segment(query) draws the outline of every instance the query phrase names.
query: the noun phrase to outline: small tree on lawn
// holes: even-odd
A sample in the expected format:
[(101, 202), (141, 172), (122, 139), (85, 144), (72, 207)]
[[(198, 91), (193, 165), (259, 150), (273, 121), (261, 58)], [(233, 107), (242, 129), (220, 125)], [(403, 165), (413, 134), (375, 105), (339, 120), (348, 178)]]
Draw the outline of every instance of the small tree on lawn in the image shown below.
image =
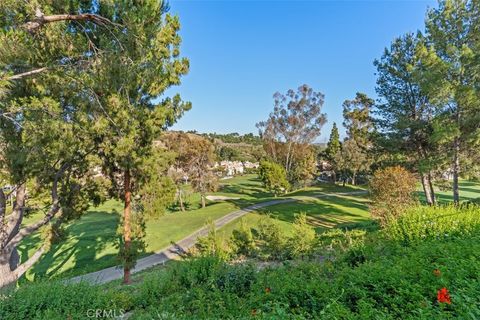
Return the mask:
[(370, 182), (370, 188), (372, 203), (370, 210), (373, 216), (379, 219), (381, 224), (384, 225), (391, 219), (395, 219), (403, 213), (406, 208), (416, 203), (416, 184), (417, 180), (415, 176), (404, 168), (399, 166), (389, 167), (383, 169), (377, 170)]
[(288, 190), (289, 186), (285, 169), (277, 163), (267, 161), (263, 161), (260, 165), (259, 171), (259, 175), (266, 189), (274, 193), (275, 197), (279, 194)]
[(193, 189), (201, 195), (201, 205), (204, 209), (206, 205), (206, 193), (211, 192), (216, 190), (218, 186), (218, 177), (213, 173), (212, 168), (215, 158), (214, 147), (211, 142), (204, 138), (200, 137), (191, 140), (190, 147), (188, 154), (188, 173)]
[(337, 154), (341, 149), (341, 143), (340, 141), (338, 129), (336, 124), (334, 121), (332, 128), (328, 143), (327, 142), (327, 147), (324, 151), (323, 153), (323, 157), (327, 160), (329, 164), (332, 168), (333, 176), (333, 182), (335, 183), (337, 180), (336, 174), (337, 168), (336, 156)]

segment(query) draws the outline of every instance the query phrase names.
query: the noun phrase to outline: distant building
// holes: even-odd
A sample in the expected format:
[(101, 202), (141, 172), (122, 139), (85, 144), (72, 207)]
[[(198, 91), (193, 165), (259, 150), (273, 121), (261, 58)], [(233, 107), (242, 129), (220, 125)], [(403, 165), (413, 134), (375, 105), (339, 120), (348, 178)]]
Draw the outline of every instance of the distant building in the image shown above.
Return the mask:
[(225, 160), (218, 163), (218, 162), (215, 163), (214, 168), (218, 170), (219, 168), (223, 171), (226, 176), (234, 176), (239, 174), (243, 174), (245, 171), (245, 169), (255, 169), (259, 167), (259, 163), (253, 163), (248, 161), (244, 162), (238, 161), (229, 161)]

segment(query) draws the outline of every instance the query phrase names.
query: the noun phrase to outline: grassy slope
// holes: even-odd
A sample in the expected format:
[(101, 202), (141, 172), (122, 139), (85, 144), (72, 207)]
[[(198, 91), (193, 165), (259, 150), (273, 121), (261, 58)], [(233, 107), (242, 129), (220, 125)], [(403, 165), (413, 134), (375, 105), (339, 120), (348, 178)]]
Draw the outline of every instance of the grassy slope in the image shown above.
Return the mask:
[[(27, 274), (27, 279), (32, 280), (36, 277), (68, 277), (97, 270), (117, 264), (116, 258), (117, 250), (115, 246), (117, 228), (119, 223), (123, 206), (119, 201), (110, 200), (98, 207), (92, 209), (79, 220), (67, 225), (68, 237), (65, 241), (53, 246)], [(216, 219), (232, 211), (250, 204), (268, 199), (271, 195), (262, 190), (260, 181), (253, 174), (222, 181), (223, 186), (217, 194), (241, 199), (222, 202), (212, 202), (204, 209), (199, 208), (197, 195), (192, 195), (190, 199), (192, 208), (197, 208), (186, 212), (177, 212), (169, 213), (157, 218), (148, 220), (146, 224), (147, 232), (146, 242), (148, 254), (166, 247), (173, 241), (177, 241), (203, 226), (210, 219)], [(19, 249), (22, 257), (26, 257), (28, 252), (30, 255), (40, 242), (41, 234), (37, 233), (23, 241)], [(39, 218), (34, 216), (27, 219), (26, 223)]]
[[(468, 201), (480, 198), (480, 183), (476, 182), (468, 181), (464, 180), (460, 180), (459, 184), (460, 198), (461, 201)], [(441, 191), (436, 187), (436, 194), (437, 198), (440, 203), (445, 203), (453, 201), (453, 196), (451, 190)], [(422, 191), (421, 187), (419, 187), (419, 191), (418, 193), (421, 200), (424, 201), (425, 199), (424, 195)]]
[[(27, 274), (27, 279), (32, 280), (36, 277), (68, 277), (98, 270), (116, 264), (116, 231), (123, 205), (116, 201), (109, 201), (97, 208), (93, 208), (78, 221), (74, 222), (66, 227), (69, 235), (66, 241), (52, 247)], [(239, 198), (235, 200), (209, 203), (206, 209), (198, 209), (198, 195), (192, 194), (189, 199), (192, 210), (183, 213), (179, 212), (169, 213), (161, 217), (147, 221), (147, 254), (157, 251), (169, 245), (173, 241), (177, 241), (203, 226), (210, 219), (216, 219), (230, 212), (253, 203), (265, 201), (271, 198), (271, 194), (264, 191), (259, 180), (253, 174), (222, 181), (223, 187), (215, 194)], [(288, 230), (295, 213), (306, 212), (311, 222), (319, 231), (332, 227), (368, 227), (369, 217), (367, 210), (367, 200), (363, 195), (314, 198), (321, 193), (357, 191), (359, 188), (326, 185), (310, 188), (292, 193), (286, 196), (298, 198), (299, 202), (268, 207), (245, 216), (248, 224), (255, 225), (264, 213), (268, 213), (278, 218), (283, 228)], [(461, 199), (469, 200), (480, 196), (480, 185), (465, 181), (461, 181)], [(19, 248), (23, 257), (31, 253), (40, 242), (40, 234), (35, 234), (25, 240)], [(238, 219), (222, 229), (223, 236), (229, 236), (232, 230), (238, 226)], [(451, 197), (449, 192), (438, 192), (440, 201), (448, 201)], [(34, 220), (35, 216), (27, 219)]]

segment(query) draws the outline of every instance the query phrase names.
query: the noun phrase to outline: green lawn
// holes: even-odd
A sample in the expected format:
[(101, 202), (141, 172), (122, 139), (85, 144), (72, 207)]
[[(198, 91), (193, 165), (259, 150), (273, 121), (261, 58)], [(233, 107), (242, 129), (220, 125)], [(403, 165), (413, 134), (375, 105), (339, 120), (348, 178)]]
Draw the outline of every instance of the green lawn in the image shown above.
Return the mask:
[[(82, 218), (66, 226), (68, 238), (50, 249), (34, 267), (29, 270), (26, 279), (31, 280), (37, 277), (68, 277), (94, 271), (117, 264), (116, 255), (118, 251), (115, 245), (117, 237), (116, 232), (123, 206), (119, 201), (110, 200), (98, 207), (90, 209)], [(204, 209), (199, 208), (199, 196), (194, 194), (190, 198), (190, 207), (195, 209), (184, 212), (170, 212), (156, 219), (151, 219), (146, 222), (146, 232), (147, 254), (160, 250), (168, 246), (173, 241), (178, 241), (203, 226), (210, 219), (214, 220), (228, 213), (253, 203), (268, 200), (272, 195), (263, 190), (260, 182), (255, 175), (246, 175), (226, 180), (222, 180), (219, 191), (215, 194), (238, 198), (238, 200), (207, 202), (208, 206)], [(23, 241), (19, 248), (23, 258), (32, 253), (41, 242), (41, 233), (36, 233)], [(26, 219), (27, 223), (39, 218), (33, 216)]]
[[(251, 226), (257, 225), (259, 220), (267, 213), (278, 220), (281, 228), (288, 232), (295, 217), (295, 214), (303, 212), (307, 214), (309, 223), (314, 226), (316, 231), (321, 232), (332, 227), (341, 228), (369, 228), (371, 225), (371, 220), (368, 211), (368, 200), (365, 194), (351, 195), (342, 195), (320, 196), (321, 193), (338, 192), (347, 192), (358, 191), (359, 188), (343, 187), (323, 185), (318, 187), (303, 190), (287, 195), (298, 200), (295, 202), (276, 205), (260, 209), (243, 217), (247, 224)], [(241, 220), (236, 220), (225, 226), (220, 232), (224, 237), (228, 237), (234, 229), (238, 228)]]
[[(115, 246), (117, 238), (116, 232), (123, 207), (120, 202), (110, 200), (98, 207), (90, 209), (82, 218), (66, 226), (69, 238), (53, 246), (27, 274), (27, 281), (40, 277), (59, 277), (63, 278), (94, 271), (117, 264), (116, 255), (118, 250)], [(146, 222), (146, 234), (147, 254), (160, 250), (190, 234), (205, 225), (208, 220), (214, 220), (239, 208), (255, 203), (272, 199), (272, 194), (265, 191), (256, 175), (247, 175), (221, 181), (221, 188), (214, 194), (238, 198), (234, 200), (209, 202), (205, 209), (199, 208), (199, 196), (193, 193), (189, 198), (191, 209), (186, 212), (172, 211), (156, 219), (151, 219)], [(283, 196), (298, 199), (295, 203), (276, 205), (253, 212), (244, 217), (249, 225), (255, 226), (263, 214), (270, 214), (278, 219), (285, 230), (289, 230), (295, 214), (302, 212), (307, 213), (310, 222), (318, 232), (332, 227), (349, 228), (367, 228), (371, 226), (368, 210), (366, 195), (338, 195), (325, 197), (321, 194), (358, 191), (363, 189), (357, 187), (323, 184), (301, 190)], [(24, 239), (19, 249), (23, 259), (41, 243), (41, 232)], [(461, 197), (466, 200), (480, 197), (480, 185), (462, 180)], [(224, 227), (220, 232), (225, 236), (229, 236), (232, 230), (239, 225), (238, 219)], [(439, 192), (439, 200), (448, 201), (451, 197), (449, 192)], [(34, 216), (25, 220), (29, 222), (39, 218)]]
[[(471, 181), (463, 180), (459, 180), (460, 201), (469, 201), (480, 198), (480, 183)], [(452, 190), (442, 191), (435, 187), (435, 192), (437, 199), (439, 203), (447, 203), (453, 201)], [(420, 185), (418, 193), (421, 200), (425, 202), (425, 198)]]

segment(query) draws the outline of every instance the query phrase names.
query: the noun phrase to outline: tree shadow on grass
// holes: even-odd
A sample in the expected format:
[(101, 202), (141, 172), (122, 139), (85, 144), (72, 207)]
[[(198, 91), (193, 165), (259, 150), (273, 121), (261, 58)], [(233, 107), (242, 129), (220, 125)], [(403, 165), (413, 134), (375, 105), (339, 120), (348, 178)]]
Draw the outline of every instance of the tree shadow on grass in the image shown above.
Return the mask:
[[(117, 212), (94, 211), (89, 211), (80, 220), (74, 221), (66, 226), (67, 237), (58, 243), (52, 244), (50, 248), (28, 272), (30, 278), (32, 275), (35, 281), (41, 278), (47, 279), (58, 278), (63, 278), (79, 274), (86, 273), (117, 264), (116, 258), (116, 254), (110, 253), (98, 258), (98, 255), (108, 247), (114, 245), (117, 239), (116, 231), (117, 227), (120, 222), (120, 216)], [(23, 261), (27, 260), (28, 251), (34, 248), (38, 248), (42, 243), (41, 235), (37, 233), (23, 241), (19, 249)], [(29, 282), (29, 280), (23, 277), (21, 281)]]
[[(293, 223), (296, 214), (302, 212), (306, 213), (308, 223), (314, 227), (317, 232), (332, 228), (354, 228), (369, 224), (372, 221), (368, 217), (366, 212), (368, 208), (366, 204), (358, 200), (343, 200), (340, 202), (338, 200), (332, 204), (318, 201), (299, 201), (291, 203), (277, 205), (258, 211), (264, 214), (270, 214), (274, 217), (284, 222)], [(357, 211), (365, 211), (365, 215), (350, 212), (350, 208)], [(337, 207), (342, 206), (344, 209)]]

